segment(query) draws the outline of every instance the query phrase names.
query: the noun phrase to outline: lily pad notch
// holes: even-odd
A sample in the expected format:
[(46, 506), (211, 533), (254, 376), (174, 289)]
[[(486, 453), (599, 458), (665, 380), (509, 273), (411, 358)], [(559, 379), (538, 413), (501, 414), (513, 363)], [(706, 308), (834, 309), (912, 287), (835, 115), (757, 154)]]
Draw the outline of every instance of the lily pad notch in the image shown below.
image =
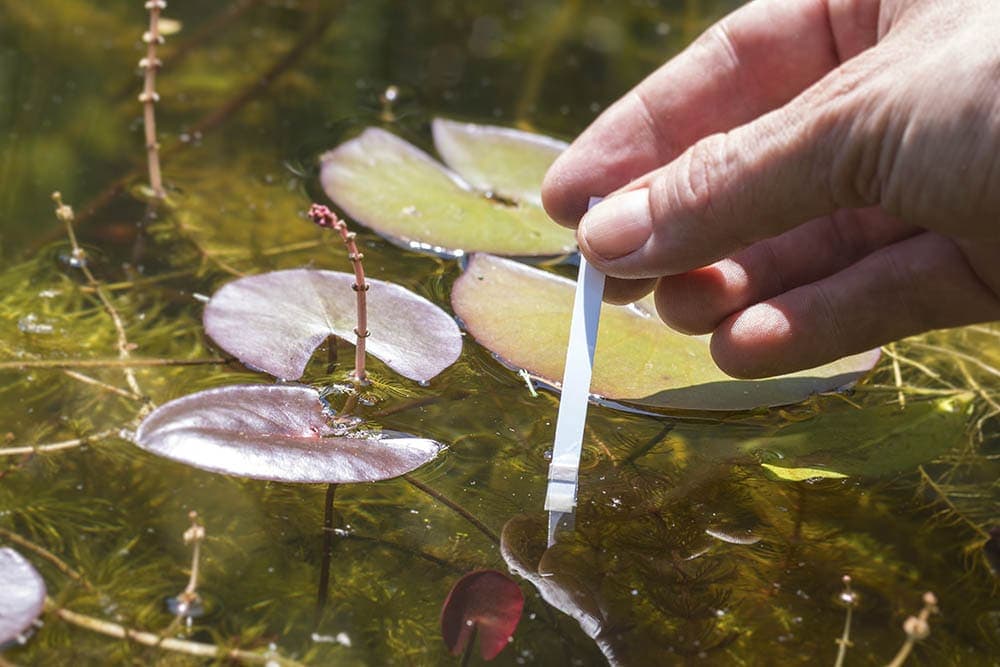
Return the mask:
[(574, 232), (554, 224), (541, 207), (540, 188), (545, 171), (567, 145), (554, 139), (516, 130), (436, 119), (433, 124), (434, 142), (447, 167), (398, 136), (374, 126), (321, 156), (321, 185), (330, 199), (353, 219), (402, 246), (453, 257), (476, 252), (525, 257), (549, 257), (567, 254), (576, 248)]
[[(206, 306), (203, 317), (206, 333), (222, 348), (248, 366), (287, 381), (299, 379), (315, 350), (331, 335), (350, 341), (356, 334), (357, 322), (354, 312), (357, 295), (353, 287), (356, 283), (356, 275), (323, 270), (293, 269), (246, 277), (226, 284), (214, 294)], [(427, 382), (457, 360), (463, 347), (461, 333), (450, 315), (426, 299), (392, 283), (367, 278), (367, 351), (403, 376), (419, 382)]]

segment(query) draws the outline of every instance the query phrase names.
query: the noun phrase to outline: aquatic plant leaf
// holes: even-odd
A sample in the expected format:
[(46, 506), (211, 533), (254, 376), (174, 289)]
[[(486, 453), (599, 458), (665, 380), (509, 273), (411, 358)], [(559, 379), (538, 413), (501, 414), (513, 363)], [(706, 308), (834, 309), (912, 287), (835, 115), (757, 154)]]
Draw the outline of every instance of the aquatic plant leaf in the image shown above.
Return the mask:
[(433, 120), (432, 129), (435, 147), (447, 166), (478, 190), (493, 193), (502, 197), (541, 206), (540, 186), (545, 174), (558, 155), (567, 147), (566, 143), (548, 137), (511, 128), (459, 122), (441, 118)]
[[(811, 419), (788, 424), (765, 436), (743, 439), (737, 446), (739, 451), (780, 457), (781, 465), (804, 469), (822, 468), (827, 474), (834, 472), (843, 476), (881, 476), (914, 470), (916, 466), (930, 461), (965, 441), (964, 425), (973, 395), (969, 393), (927, 401), (909, 401), (904, 411), (895, 403), (858, 410), (849, 406), (842, 410), (822, 412)], [(707, 452), (713, 445), (698, 449), (700, 453)]]
[[(321, 183), (328, 196), (352, 218), (385, 236), (410, 247), (454, 255), (476, 251), (519, 256), (552, 256), (572, 251), (575, 246), (574, 233), (553, 223), (539, 206), (525, 202), (490, 199), (422, 151), (397, 136), (377, 128), (368, 128), (361, 135), (322, 155)], [(510, 160), (508, 145), (504, 159)]]
[(849, 477), (842, 473), (831, 470), (819, 468), (801, 467), (784, 467), (766, 463), (760, 465), (779, 479), (790, 481), (804, 481), (821, 478), (836, 479), (841, 479)]
[(481, 656), (485, 660), (492, 660), (506, 647), (519, 622), (524, 604), (523, 595), (518, 585), (504, 574), (495, 570), (478, 570), (465, 575), (455, 583), (443, 604), (440, 621), (442, 637), (452, 655), (460, 655), (474, 637), (478, 636)]
[(10, 548), (0, 548), (0, 645), (16, 640), (26, 632), (43, 610), (46, 593), (46, 586), (41, 576), (33, 566), (17, 552)]
[[(217, 291), (206, 306), (203, 319), (206, 332), (221, 347), (246, 365), (285, 380), (299, 379), (316, 348), (331, 335), (355, 342), (356, 308), (355, 278), (352, 274), (306, 269), (295, 269), (265, 273), (240, 279), (227, 284)], [(366, 350), (402, 375), (417, 381), (427, 381), (456, 361), (461, 352), (461, 334), (452, 317), (431, 302), (397, 285), (369, 278), (367, 298), (368, 336)]]
[[(591, 392), (605, 399), (658, 408), (705, 410), (741, 410), (794, 403), (816, 393), (845, 387), (869, 371), (880, 357), (878, 349), (856, 355), (817, 368), (773, 378), (758, 380), (736, 380), (719, 371), (710, 356), (707, 337), (689, 337), (673, 331), (656, 317), (646, 302), (630, 306), (603, 306)], [(575, 282), (514, 261), (479, 253), (472, 258), (464, 274), (456, 281), (452, 293), (453, 309), (476, 340), (514, 368), (523, 368), (549, 385), (556, 386), (563, 373)]]
[(144, 419), (135, 435), (136, 444), (147, 451), (212, 472), (276, 481), (308, 483), (345, 483), (377, 481), (405, 474), (434, 459), (443, 448), (438, 442), (394, 433), (358, 432), (342, 435), (331, 425), (316, 391), (308, 387), (271, 385), (232, 385), (191, 394), (162, 405)]

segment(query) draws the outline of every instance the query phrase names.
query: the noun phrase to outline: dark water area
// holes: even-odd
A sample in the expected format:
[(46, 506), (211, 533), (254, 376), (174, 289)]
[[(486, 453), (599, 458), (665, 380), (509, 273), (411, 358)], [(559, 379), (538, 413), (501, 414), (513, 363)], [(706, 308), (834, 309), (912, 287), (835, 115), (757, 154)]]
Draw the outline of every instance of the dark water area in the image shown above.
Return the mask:
[[(876, 369), (848, 395), (819, 395), (798, 406), (739, 413), (638, 414), (591, 405), (575, 533), (545, 552), (543, 499), (559, 395), (530, 387), (468, 335), (458, 362), (423, 386), (371, 359), (365, 410), (385, 427), (446, 443), (444, 454), (404, 478), (339, 486), (330, 512), (326, 485), (267, 482), (213, 474), (148, 454), (129, 441), (146, 409), (200, 390), (238, 383), (267, 384), (274, 380), (221, 357), (202, 327), (203, 299), (237, 276), (304, 266), (350, 272), (343, 246), (304, 220), (310, 201), (327, 202), (318, 180), (318, 155), (374, 125), (433, 152), (429, 125), (436, 116), (515, 127), (571, 140), (603, 109), (740, 2), (726, 0), (455, 2), (252, 0), (171, 3), (164, 15), (181, 23), (162, 47), (156, 116), (169, 202), (150, 215), (138, 67), (148, 17), (142, 3), (0, 0), (0, 449), (0, 546), (14, 547), (43, 574), (51, 601), (32, 638), (0, 653), (0, 665), (213, 664), (213, 659), (107, 635), (110, 625), (258, 654), (258, 664), (457, 665), (440, 638), (439, 612), (452, 584), (466, 572), (488, 568), (511, 574), (525, 595), (524, 617), (496, 665), (765, 665), (834, 664), (845, 621), (842, 576), (850, 575), (855, 593), (846, 665), (888, 664), (905, 640), (902, 624), (933, 590), (941, 607), (907, 665), (994, 665), (1000, 652), (1000, 604), (987, 541), (1000, 513), (1000, 325), (982, 325), (906, 339), (886, 349)], [(369, 276), (402, 285), (451, 312), (449, 296), (461, 262), (403, 249), (351, 221)], [(75, 228), (93, 274), (118, 314), (132, 356), (146, 361), (129, 379), (119, 363), (119, 333), (94, 287), (80, 272), (50, 196), (57, 189), (76, 212)], [(205, 527), (198, 588), (205, 614), (178, 625), (167, 604), (188, 582), (192, 551), (182, 538), (194, 509)], [(301, 381), (317, 388), (344, 382), (353, 361), (353, 346), (341, 341), (335, 367), (319, 352)], [(766, 465), (799, 459), (846, 472), (844, 477), (795, 481), (776, 477)], [(325, 575), (329, 592), (320, 609), (316, 599)]]

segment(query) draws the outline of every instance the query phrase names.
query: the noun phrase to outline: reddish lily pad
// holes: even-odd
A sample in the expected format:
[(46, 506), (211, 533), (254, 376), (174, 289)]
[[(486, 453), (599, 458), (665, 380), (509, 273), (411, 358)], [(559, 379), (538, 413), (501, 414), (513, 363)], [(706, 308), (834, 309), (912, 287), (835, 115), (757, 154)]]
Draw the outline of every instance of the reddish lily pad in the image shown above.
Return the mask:
[(541, 206), (540, 185), (548, 169), (568, 144), (548, 137), (511, 128), (458, 122), (439, 118), (433, 121), (432, 129), (436, 149), (446, 164), (475, 188), (484, 192), (491, 192), (506, 198)]
[(307, 483), (344, 483), (376, 481), (405, 474), (434, 459), (444, 447), (435, 441), (386, 432), (358, 431), (345, 434), (330, 424), (329, 417), (315, 390), (303, 386), (235, 385), (203, 391), (174, 400), (158, 408), (145, 418), (136, 432), (135, 441), (142, 448), (155, 454), (213, 472), (276, 481)]
[[(308, 269), (293, 269), (246, 277), (227, 284), (215, 293), (205, 308), (204, 329), (218, 345), (247, 365), (285, 380), (299, 379), (315, 349), (331, 335), (355, 342), (356, 312), (355, 278), (352, 274)], [(369, 289), (367, 298), (369, 338), (366, 343), (367, 351), (404, 376), (417, 381), (428, 381), (457, 360), (462, 348), (461, 334), (452, 317), (433, 303), (397, 285), (368, 278)]]
[[(654, 408), (702, 410), (742, 410), (800, 402), (814, 393), (830, 391), (849, 385), (871, 370), (879, 357), (878, 349), (862, 353), (813, 369), (763, 380), (736, 380), (722, 373), (711, 359), (707, 337), (684, 336), (663, 324), (643, 302), (629, 306), (603, 305), (591, 390), (595, 397)], [(563, 374), (575, 283), (545, 271), (491, 255), (477, 254), (471, 259), (465, 273), (456, 281), (452, 293), (452, 307), (474, 338), (512, 367), (522, 368), (549, 385), (557, 387)]]
[(46, 593), (46, 586), (41, 576), (33, 566), (17, 552), (9, 548), (0, 548), (0, 645), (19, 640), (28, 631), (35, 620), (43, 610)]
[[(453, 256), (475, 251), (517, 256), (552, 256), (571, 252), (575, 247), (574, 232), (554, 224), (540, 206), (541, 164), (555, 158), (553, 149), (540, 160), (542, 139), (523, 139), (524, 132), (507, 136), (504, 142), (495, 141), (496, 131), (489, 131), (482, 147), (471, 150), (468, 132), (460, 134), (440, 125), (437, 134), (446, 137), (441, 143), (448, 155), (472, 175), (472, 185), (408, 142), (379, 128), (371, 128), (322, 156), (321, 183), (328, 196), (352, 218), (388, 238), (412, 248)], [(498, 179), (492, 180), (483, 167), (492, 159)], [(514, 175), (521, 164), (533, 165), (523, 176)], [(495, 187), (505, 198), (490, 197)]]
[(441, 631), (445, 644), (453, 655), (460, 655), (477, 634), (479, 638), (480, 654), (484, 660), (493, 660), (509, 642), (519, 622), (524, 604), (523, 595), (518, 585), (503, 573), (493, 570), (479, 570), (465, 575), (454, 585), (444, 603), (441, 615)]

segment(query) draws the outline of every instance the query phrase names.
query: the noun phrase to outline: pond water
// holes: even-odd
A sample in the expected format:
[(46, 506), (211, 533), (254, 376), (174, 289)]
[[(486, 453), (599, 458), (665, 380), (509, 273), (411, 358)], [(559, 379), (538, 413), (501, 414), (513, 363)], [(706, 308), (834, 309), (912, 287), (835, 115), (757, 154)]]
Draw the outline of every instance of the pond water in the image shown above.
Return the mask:
[[(849, 573), (856, 594), (846, 664), (887, 664), (906, 639), (901, 625), (931, 590), (941, 602), (928, 639), (914, 647), (912, 664), (989, 665), (1000, 650), (1000, 608), (985, 546), (1000, 509), (1000, 326), (987, 325), (924, 335), (892, 345), (870, 376), (849, 395), (822, 395), (795, 407), (743, 413), (632, 414), (591, 405), (575, 533), (544, 555), (542, 502), (558, 399), (546, 389), (537, 393), (467, 335), (459, 362), (422, 387), (372, 358), (364, 411), (384, 426), (446, 443), (447, 452), (405, 478), (337, 487), (330, 510), (328, 487), (254, 481), (212, 474), (147, 454), (128, 440), (145, 405), (123, 372), (114, 322), (77, 265), (49, 194), (56, 189), (77, 210), (76, 230), (95, 278), (121, 319), (140, 393), (156, 405), (209, 387), (274, 381), (222, 357), (201, 328), (202, 299), (236, 276), (304, 266), (351, 271), (342, 244), (303, 220), (310, 201), (327, 202), (318, 181), (317, 155), (371, 126), (379, 126), (431, 151), (430, 120), (439, 116), (518, 127), (570, 139), (609, 103), (739, 2), (734, 0), (323, 2), (280, 0), (172, 4), (166, 12), (182, 28), (163, 45), (157, 118), (170, 204), (148, 213), (138, 62), (147, 17), (141, 3), (1, 0), (0, 9), (0, 431), (0, 546), (14, 547), (42, 573), (52, 602), (32, 638), (0, 655), (0, 664), (198, 664), (206, 661), (167, 644), (155, 647), (106, 635), (108, 624), (312, 665), (457, 664), (440, 639), (439, 611), (452, 585), (466, 572), (487, 568), (513, 573), (526, 597), (523, 619), (495, 664), (834, 664), (845, 621), (841, 577)], [(446, 309), (460, 263), (403, 249), (352, 223), (369, 276), (401, 284)], [(194, 509), (205, 527), (198, 589), (205, 613), (178, 626), (166, 602), (187, 586), (192, 551), (182, 538)], [(765, 466), (806, 453), (847, 477), (796, 481), (778, 479)], [(333, 367), (318, 353), (302, 380), (316, 388), (344, 382), (354, 357), (345, 341)]]

